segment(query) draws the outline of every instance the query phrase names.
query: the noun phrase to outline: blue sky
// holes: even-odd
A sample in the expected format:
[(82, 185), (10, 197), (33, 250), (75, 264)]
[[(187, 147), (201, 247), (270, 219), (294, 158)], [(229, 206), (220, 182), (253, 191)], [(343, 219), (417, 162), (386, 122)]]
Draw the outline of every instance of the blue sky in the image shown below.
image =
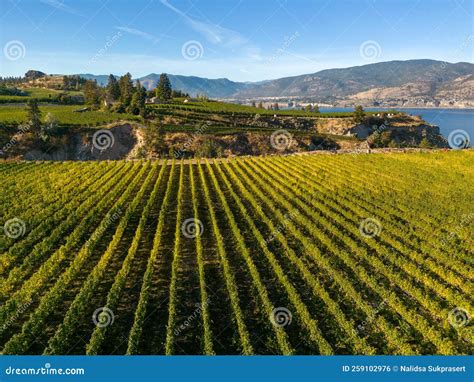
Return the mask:
[(463, 0), (223, 0), (0, 0), (0, 38), (1, 58), (0, 75), (21, 75), (29, 69), (36, 69), (51, 73), (68, 73), (121, 74), (130, 71), (134, 77), (163, 72), (217, 78), (225, 77), (238, 81), (255, 81), (316, 72), (323, 69), (350, 66), (397, 59), (429, 58), (457, 62), (462, 61), (473, 62), (473, 0)]

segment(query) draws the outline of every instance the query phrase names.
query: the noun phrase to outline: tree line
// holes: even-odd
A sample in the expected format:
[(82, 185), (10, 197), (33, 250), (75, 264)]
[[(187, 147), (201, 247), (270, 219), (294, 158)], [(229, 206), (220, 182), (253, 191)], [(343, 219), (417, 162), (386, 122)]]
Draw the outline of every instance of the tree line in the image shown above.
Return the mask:
[(155, 97), (161, 102), (168, 102), (177, 97), (188, 97), (188, 94), (177, 90), (173, 90), (169, 79), (166, 73), (161, 74), (159, 80), (155, 89), (150, 91), (146, 90), (139, 80), (133, 81), (130, 73), (127, 73), (117, 79), (114, 75), (110, 74), (108, 78), (108, 84), (104, 87), (100, 87), (95, 80), (86, 80), (83, 88), (85, 103), (89, 105), (101, 105), (105, 108), (118, 112), (125, 112), (146, 117), (146, 110), (145, 106), (147, 98)]

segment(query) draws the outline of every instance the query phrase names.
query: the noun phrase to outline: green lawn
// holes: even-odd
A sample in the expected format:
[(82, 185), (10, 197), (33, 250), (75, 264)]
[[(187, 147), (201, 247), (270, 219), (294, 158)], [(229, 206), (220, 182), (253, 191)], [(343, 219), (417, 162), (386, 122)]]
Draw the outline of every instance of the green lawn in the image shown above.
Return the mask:
[[(118, 120), (140, 119), (139, 117), (129, 114), (98, 111), (73, 112), (82, 108), (84, 106), (76, 105), (41, 105), (40, 108), (43, 118), (49, 113), (56, 117), (60, 125), (93, 125), (111, 122)], [(18, 124), (26, 121), (26, 110), (24, 105), (15, 105), (13, 106), (0, 106), (0, 123), (15, 124)]]

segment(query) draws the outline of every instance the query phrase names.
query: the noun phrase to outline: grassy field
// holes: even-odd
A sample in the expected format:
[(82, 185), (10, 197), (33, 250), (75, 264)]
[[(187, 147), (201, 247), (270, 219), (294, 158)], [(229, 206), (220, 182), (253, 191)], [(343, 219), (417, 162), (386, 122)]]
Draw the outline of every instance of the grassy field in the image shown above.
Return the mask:
[[(240, 132), (247, 127), (234, 125), (232, 117), (235, 116), (254, 119), (256, 114), (269, 117), (274, 115), (319, 118), (343, 118), (352, 116), (352, 112), (313, 113), (297, 110), (284, 110), (276, 111), (254, 108), (249, 106), (211, 101), (192, 102), (187, 104), (183, 103), (181, 99), (175, 99), (172, 103), (152, 105), (147, 106), (151, 113), (150, 117), (155, 117), (162, 119), (169, 117), (181, 119), (181, 125), (166, 124), (167, 128), (176, 131), (187, 131), (193, 129), (198, 125), (211, 121), (217, 122), (217, 126), (222, 125), (222, 128), (213, 127), (209, 130), (217, 130), (216, 134)], [(126, 113), (119, 113), (103, 111), (90, 111), (79, 113), (73, 112), (84, 107), (80, 105), (58, 105), (50, 103), (39, 106), (44, 118), (48, 112), (54, 115), (61, 125), (74, 125), (78, 126), (95, 125), (121, 120), (140, 120), (140, 118)], [(3, 97), (12, 97), (10, 96), (0, 96), (0, 123), (13, 125), (25, 122), (26, 118), (25, 105), (1, 105)], [(46, 89), (33, 88), (28, 90), (30, 94), (28, 97), (15, 96), (24, 101), (28, 98), (36, 98), (43, 102), (53, 102), (60, 92)], [(271, 129), (260, 128), (260, 129), (253, 128), (252, 131), (260, 130), (264, 132)], [(72, 94), (79, 92), (68, 92)]]
[(473, 327), (468, 315), (473, 309), (472, 213), (474, 180), (474, 155), (472, 151), (442, 153), (298, 156), (236, 159), (226, 161), (193, 163), (127, 162), (3, 163), (0, 167), (2, 176), (1, 219), (4, 231), (0, 238), (0, 348), (4, 354), (447, 354), (473, 353)]
[[(42, 113), (43, 120), (47, 114), (50, 113), (57, 119), (59, 124), (64, 125), (76, 125), (80, 126), (101, 124), (111, 122), (118, 120), (128, 120), (139, 119), (138, 117), (130, 114), (99, 111), (73, 112), (84, 107), (80, 105), (40, 105), (40, 109)], [(26, 109), (24, 105), (6, 106), (0, 106), (0, 123), (14, 124), (13, 123), (19, 124), (26, 121)]]
[(23, 90), (28, 94), (23, 96), (0, 95), (0, 103), (25, 103), (29, 99), (34, 98), (41, 102), (52, 102), (57, 101), (60, 94), (66, 94), (70, 96), (78, 96), (82, 95), (82, 91), (63, 91), (51, 89), (39, 88), (29, 88)]

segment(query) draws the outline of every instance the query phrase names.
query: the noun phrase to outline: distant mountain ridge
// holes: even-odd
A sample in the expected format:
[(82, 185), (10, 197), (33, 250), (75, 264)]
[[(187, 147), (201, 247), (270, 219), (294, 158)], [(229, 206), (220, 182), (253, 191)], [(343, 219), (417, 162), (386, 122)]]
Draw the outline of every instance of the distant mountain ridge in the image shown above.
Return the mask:
[(337, 95), (338, 96), (345, 96), (367, 90), (371, 88), (400, 86), (407, 83), (430, 82), (435, 86), (444, 82), (466, 75), (474, 75), (474, 64), (466, 63), (451, 64), (432, 60), (411, 60), (407, 61), (392, 61), (339, 69), (328, 69), (316, 73), (278, 79), (252, 87), (239, 94), (245, 96), (274, 96), (277, 92), (284, 96), (306, 96), (317, 94), (322, 97)]
[[(170, 81), (174, 88), (187, 92), (192, 95), (205, 94), (212, 98), (250, 99), (287, 97), (312, 100), (322, 102), (333, 102), (337, 100), (375, 100), (412, 98), (417, 97), (463, 100), (474, 103), (474, 64), (465, 62), (451, 63), (433, 60), (425, 59), (421, 60), (391, 61), (338, 69), (328, 69), (314, 73), (282, 78), (255, 83), (234, 82), (225, 78), (211, 79), (193, 76), (186, 76), (169, 74)], [(155, 88), (160, 74), (153, 73), (137, 79), (148, 89)], [(88, 74), (82, 74), (84, 78), (95, 79), (103, 86), (107, 81), (107, 75), (96, 76)]]
[[(168, 74), (172, 87), (176, 89), (179, 89), (194, 96), (198, 94), (204, 94), (214, 98), (223, 98), (231, 96), (246, 88), (249, 84), (245, 83), (232, 81), (226, 78), (211, 79), (193, 76), (188, 76)], [(154, 73), (138, 79), (148, 90), (155, 88), (159, 78), (159, 74)]]

